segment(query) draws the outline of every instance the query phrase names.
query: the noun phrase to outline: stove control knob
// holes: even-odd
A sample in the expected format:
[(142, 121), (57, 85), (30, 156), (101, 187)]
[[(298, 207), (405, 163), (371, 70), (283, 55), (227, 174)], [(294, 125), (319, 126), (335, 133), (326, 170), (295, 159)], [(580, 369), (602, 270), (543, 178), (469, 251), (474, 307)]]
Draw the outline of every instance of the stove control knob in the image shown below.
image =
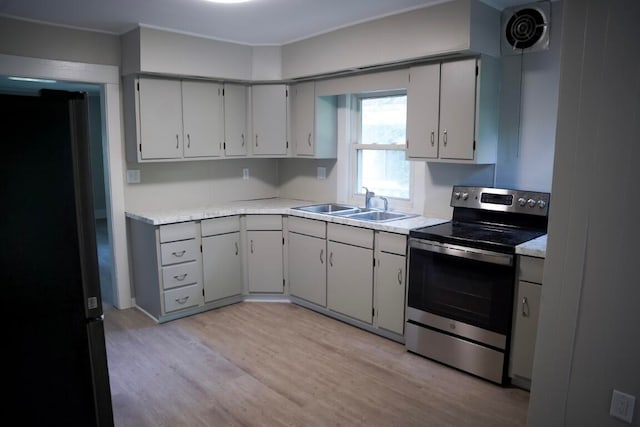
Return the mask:
[(546, 202), (543, 200), (539, 200), (537, 203), (539, 208), (542, 209), (546, 207)]
[(468, 196), (468, 192), (467, 194), (466, 192), (462, 194), (462, 198), (463, 200), (467, 200), (469, 195)]
[(532, 199), (530, 199), (526, 202), (528, 203), (530, 207), (535, 207), (536, 205), (536, 201)]
[(460, 199), (461, 195), (461, 193), (459, 192), (455, 192), (454, 194), (454, 198), (456, 199)]
[(527, 201), (526, 199), (521, 197), (521, 198), (518, 199), (518, 204), (522, 207), (524, 207)]

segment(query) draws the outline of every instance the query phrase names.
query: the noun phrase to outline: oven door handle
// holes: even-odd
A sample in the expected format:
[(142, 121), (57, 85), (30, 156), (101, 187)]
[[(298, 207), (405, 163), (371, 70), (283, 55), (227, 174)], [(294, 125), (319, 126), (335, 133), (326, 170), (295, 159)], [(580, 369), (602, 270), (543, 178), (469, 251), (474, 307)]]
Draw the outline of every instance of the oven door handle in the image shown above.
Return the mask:
[(513, 255), (462, 246), (452, 245), (412, 238), (409, 243), (410, 248), (413, 248), (446, 255), (471, 259), (479, 261), (508, 266), (513, 266)]

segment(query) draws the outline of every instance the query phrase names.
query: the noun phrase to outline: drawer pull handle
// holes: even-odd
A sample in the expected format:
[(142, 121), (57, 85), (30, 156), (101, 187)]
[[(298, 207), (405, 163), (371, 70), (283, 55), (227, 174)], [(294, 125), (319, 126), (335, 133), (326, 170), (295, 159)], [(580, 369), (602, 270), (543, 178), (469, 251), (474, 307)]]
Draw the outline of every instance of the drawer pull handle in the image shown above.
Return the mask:
[(253, 240), (251, 240), (250, 243), (250, 251), (253, 255), (254, 251), (254, 247)]
[(397, 276), (399, 285), (402, 285), (402, 269), (400, 269), (398, 270), (398, 274)]
[(188, 274), (186, 273), (185, 273), (181, 275), (175, 275), (173, 276), (175, 280), (181, 281), (185, 280)]
[(176, 298), (175, 301), (179, 304), (185, 304), (189, 298), (189, 296), (187, 296), (180, 298)]
[(321, 264), (324, 264), (323, 255), (324, 255), (324, 251), (325, 250), (321, 249), (320, 254), (320, 260)]
[(430, 138), (430, 142), (432, 147), (434, 146), (435, 140), (434, 135), (434, 131), (431, 131)]
[(447, 130), (445, 129), (443, 133), (443, 140), (444, 146), (447, 146)]
[(184, 256), (184, 255), (186, 252), (186, 250), (183, 250), (179, 252), (172, 252), (172, 255), (176, 257), (180, 257)]
[(530, 308), (529, 306), (527, 297), (525, 295), (522, 300), (522, 316), (525, 317), (530, 317)]
[(236, 242), (234, 242), (235, 248), (235, 255), (237, 256), (239, 252), (239, 250), (238, 243)]
[(329, 258), (329, 262), (331, 267), (333, 267), (333, 252), (331, 252)]

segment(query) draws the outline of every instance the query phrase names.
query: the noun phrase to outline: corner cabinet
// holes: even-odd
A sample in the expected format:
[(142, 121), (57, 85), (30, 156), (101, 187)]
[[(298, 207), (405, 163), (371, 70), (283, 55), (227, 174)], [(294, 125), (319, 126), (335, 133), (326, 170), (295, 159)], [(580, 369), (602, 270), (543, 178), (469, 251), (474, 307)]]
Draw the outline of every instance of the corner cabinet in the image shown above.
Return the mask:
[(407, 158), (411, 160), (422, 160), (459, 163), (495, 163), (497, 158), (498, 121), (499, 113), (499, 65), (496, 59), (484, 57), (430, 64), (410, 68), (407, 92)]
[(172, 80), (146, 77), (125, 80), (125, 123), (129, 161), (143, 162), (206, 159), (219, 158), (223, 153), (224, 131), (224, 122), (222, 88), (220, 84), (208, 82)]
[(255, 85), (251, 87), (252, 123), (253, 134), (251, 143), (253, 156), (261, 156), (282, 157), (287, 155), (289, 150), (288, 137), (288, 86), (279, 84), (272, 84), (268, 85)]
[(337, 96), (323, 96), (317, 97), (315, 93), (315, 82), (298, 83), (290, 88), (291, 100), (291, 119), (292, 141), (294, 156), (304, 158), (337, 158)]
[(246, 215), (247, 243), (247, 265), (248, 287), (249, 293), (263, 293), (282, 294), (284, 290), (284, 284), (283, 251), (284, 241), (282, 227), (282, 217), (278, 215)]
[(243, 294), (243, 269), (240, 236), (240, 220), (238, 216), (202, 220), (201, 224), (202, 244), (204, 301), (207, 303)]
[(203, 304), (202, 265), (199, 224), (193, 221), (159, 226), (155, 226), (136, 220), (129, 220), (133, 265), (133, 281), (137, 306), (158, 321), (166, 321), (197, 312)]
[(532, 377), (532, 371), (540, 308), (544, 259), (519, 255), (518, 260), (518, 279), (515, 304), (510, 366), (510, 376), (515, 384), (529, 390)]

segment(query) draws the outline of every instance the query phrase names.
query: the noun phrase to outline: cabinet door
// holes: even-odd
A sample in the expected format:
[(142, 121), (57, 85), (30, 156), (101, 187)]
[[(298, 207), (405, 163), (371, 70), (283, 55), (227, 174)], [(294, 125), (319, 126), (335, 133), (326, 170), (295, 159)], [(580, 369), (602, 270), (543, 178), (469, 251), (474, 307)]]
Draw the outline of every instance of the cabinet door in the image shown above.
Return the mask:
[(440, 120), (439, 132), (440, 136), (439, 158), (450, 159), (473, 160), (474, 155), (476, 97), (476, 59), (448, 62), (441, 64)]
[(376, 283), (376, 302), (377, 326), (402, 335), (404, 328), (405, 291), (406, 269), (406, 259), (404, 256), (382, 252), (378, 256)]
[(541, 285), (522, 281), (519, 280), (516, 304), (515, 323), (513, 333), (513, 340), (511, 360), (511, 375), (531, 379), (533, 361), (538, 323)]
[(373, 298), (373, 250), (331, 241), (326, 245), (329, 252), (327, 272), (327, 307), (331, 310), (371, 324), (372, 320)]
[(247, 131), (247, 106), (248, 90), (246, 86), (234, 84), (224, 84), (224, 110), (225, 156), (247, 156), (247, 146), (249, 138)]
[(410, 78), (407, 90), (407, 158), (438, 158), (438, 132), (440, 96), (440, 63), (410, 68)]
[(253, 154), (260, 155), (285, 155), (287, 152), (287, 89), (286, 85), (257, 85), (252, 87)]
[(268, 293), (282, 293), (284, 288), (283, 281), (283, 270), (282, 231), (247, 231), (248, 243), (248, 270), (249, 292)]
[(240, 232), (234, 232), (226, 234), (202, 238), (203, 262), (204, 284), (204, 301), (208, 302), (232, 296), (241, 294), (243, 289), (242, 260), (240, 254)]
[(312, 82), (297, 84), (292, 90), (292, 117), (293, 139), (296, 148), (295, 152), (297, 156), (313, 156), (315, 153), (315, 136), (314, 132), (315, 110), (315, 83)]
[(224, 131), (222, 95), (221, 85), (207, 82), (182, 81), (182, 96), (184, 133), (184, 157), (212, 157), (221, 156)]
[(295, 233), (289, 233), (289, 288), (292, 295), (322, 306), (326, 306), (326, 262), (327, 258), (326, 251), (326, 240), (321, 238), (307, 236)]
[(139, 78), (139, 129), (141, 160), (158, 159), (174, 159), (182, 157), (182, 140), (183, 136), (182, 125), (181, 81), (175, 80), (166, 80), (146, 78)]

